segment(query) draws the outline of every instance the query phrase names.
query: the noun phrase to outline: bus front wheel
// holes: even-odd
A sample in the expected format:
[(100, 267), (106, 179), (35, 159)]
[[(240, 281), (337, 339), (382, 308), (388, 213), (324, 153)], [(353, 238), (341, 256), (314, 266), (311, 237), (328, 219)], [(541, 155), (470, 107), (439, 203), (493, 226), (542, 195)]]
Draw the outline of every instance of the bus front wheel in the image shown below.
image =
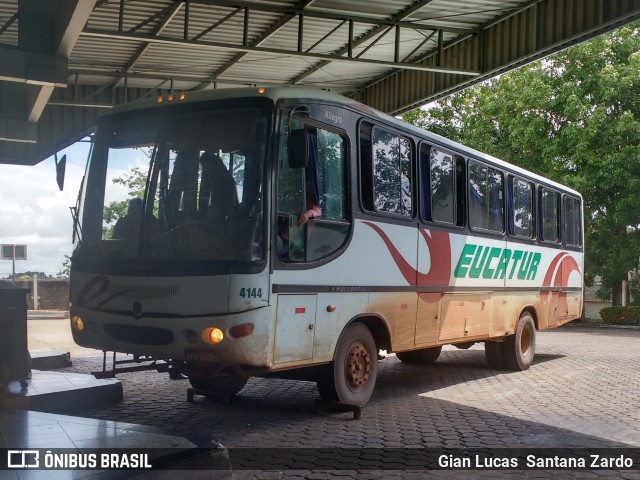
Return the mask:
[(375, 386), (377, 374), (377, 349), (374, 338), (368, 328), (360, 323), (354, 323), (348, 327), (339, 338), (333, 362), (329, 364), (323, 375), (317, 382), (319, 392), (322, 399), (360, 406), (365, 406), (372, 394)]
[(536, 335), (535, 324), (532, 315), (528, 312), (524, 312), (520, 317), (516, 325), (515, 333), (505, 338), (503, 345), (503, 358), (506, 369), (514, 371), (518, 371), (527, 370), (533, 362), (535, 351)]
[(227, 376), (205, 377), (199, 377), (189, 376), (189, 380), (192, 386), (197, 389), (206, 392), (205, 395), (210, 398), (225, 398), (237, 394), (244, 387), (248, 380), (248, 377), (243, 377), (235, 375), (229, 375)]

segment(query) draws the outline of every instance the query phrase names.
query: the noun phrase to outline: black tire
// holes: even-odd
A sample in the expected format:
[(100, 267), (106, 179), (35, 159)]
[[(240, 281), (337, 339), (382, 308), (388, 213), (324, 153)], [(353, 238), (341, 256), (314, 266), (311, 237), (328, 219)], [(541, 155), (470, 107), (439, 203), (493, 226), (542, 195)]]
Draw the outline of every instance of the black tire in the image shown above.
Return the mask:
[(401, 362), (406, 363), (417, 363), (413, 351), (406, 351), (404, 352), (396, 352), (396, 356)]
[(189, 381), (194, 388), (204, 391), (206, 396), (210, 398), (226, 398), (234, 395), (241, 391), (248, 381), (248, 377), (243, 377), (235, 375), (208, 377), (197, 377), (189, 376)]
[(504, 348), (503, 349), (504, 342), (498, 342), (486, 341), (485, 344), (485, 355), (488, 363), (491, 368), (501, 370), (505, 370), (505, 365), (503, 352)]
[(404, 352), (397, 352), (396, 355), (398, 359), (405, 363), (412, 363), (425, 365), (429, 365), (435, 363), (439, 357), (443, 346), (438, 346), (436, 347), (427, 348)]
[(521, 316), (516, 324), (515, 333), (505, 338), (503, 349), (503, 357), (506, 369), (514, 371), (518, 371), (527, 370), (533, 362), (535, 351), (535, 325), (532, 315), (528, 312), (524, 312)]
[(373, 336), (367, 327), (360, 323), (353, 323), (343, 332), (338, 341), (333, 361), (328, 367), (324, 374), (317, 381), (318, 390), (323, 400), (335, 401), (347, 404), (361, 406), (366, 405), (374, 390), (377, 376), (377, 355), (378, 351)]

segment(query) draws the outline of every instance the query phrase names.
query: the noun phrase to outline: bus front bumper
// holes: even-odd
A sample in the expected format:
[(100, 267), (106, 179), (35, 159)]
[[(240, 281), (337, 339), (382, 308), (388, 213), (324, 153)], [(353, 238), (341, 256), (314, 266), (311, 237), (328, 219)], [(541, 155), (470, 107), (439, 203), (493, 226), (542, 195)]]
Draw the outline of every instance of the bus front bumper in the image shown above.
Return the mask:
[(268, 306), (244, 312), (225, 315), (181, 318), (167, 317), (136, 317), (98, 311), (81, 307), (72, 307), (70, 313), (71, 330), (75, 342), (80, 346), (106, 351), (178, 361), (224, 365), (239, 365), (257, 367), (269, 367), (272, 361), (273, 329), (271, 325), (271, 311)]

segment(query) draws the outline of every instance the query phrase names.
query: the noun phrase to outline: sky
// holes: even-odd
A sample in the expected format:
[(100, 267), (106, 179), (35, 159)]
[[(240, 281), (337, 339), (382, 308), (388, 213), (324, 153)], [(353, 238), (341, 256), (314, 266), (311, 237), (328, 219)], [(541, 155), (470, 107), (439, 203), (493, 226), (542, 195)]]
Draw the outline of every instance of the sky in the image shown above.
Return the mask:
[[(55, 162), (53, 156), (34, 166), (24, 166), (0, 164), (0, 244), (10, 244), (27, 245), (27, 260), (15, 260), (16, 273), (31, 271), (43, 272), (50, 276), (56, 276), (61, 270), (66, 255), (71, 255), (72, 247), (72, 219), (69, 207), (75, 205), (89, 150), (89, 143), (78, 143), (59, 153), (59, 158), (66, 153), (67, 162), (64, 191), (60, 192), (56, 180)], [(0, 280), (10, 276), (12, 272), (12, 260), (0, 260)]]

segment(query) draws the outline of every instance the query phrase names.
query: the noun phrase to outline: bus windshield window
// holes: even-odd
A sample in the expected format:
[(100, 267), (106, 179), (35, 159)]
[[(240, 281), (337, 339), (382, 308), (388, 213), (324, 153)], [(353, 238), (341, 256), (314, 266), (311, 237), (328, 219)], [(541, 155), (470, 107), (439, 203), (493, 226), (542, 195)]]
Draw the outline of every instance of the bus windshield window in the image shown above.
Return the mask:
[(88, 185), (82, 220), (83, 247), (86, 253), (108, 258), (148, 258), (174, 260), (253, 261), (263, 259), (262, 218), (263, 172), (268, 116), (265, 110), (237, 107), (232, 109), (188, 110), (173, 111), (162, 116), (138, 113), (99, 125), (87, 179)]

